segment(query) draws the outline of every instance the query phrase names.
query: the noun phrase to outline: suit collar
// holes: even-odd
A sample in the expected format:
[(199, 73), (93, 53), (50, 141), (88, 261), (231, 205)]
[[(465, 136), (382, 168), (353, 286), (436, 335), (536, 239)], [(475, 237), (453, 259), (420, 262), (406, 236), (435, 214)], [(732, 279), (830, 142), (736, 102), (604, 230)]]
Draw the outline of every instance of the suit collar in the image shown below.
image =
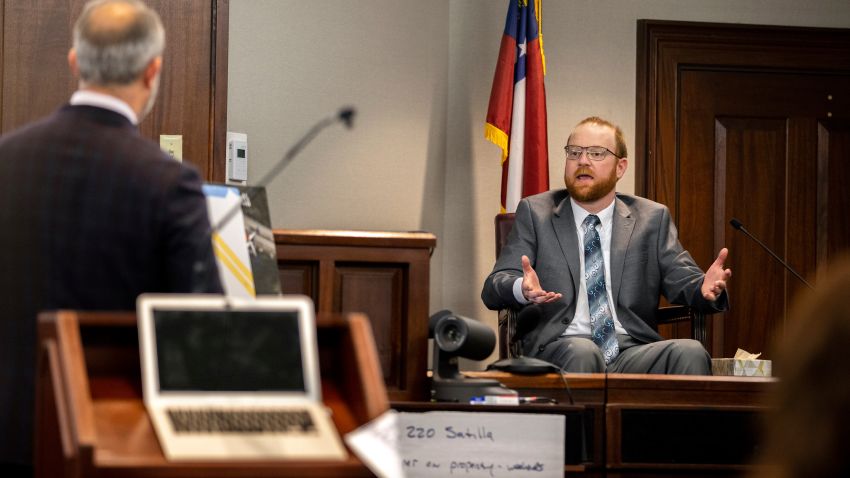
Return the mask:
[(71, 95), (69, 102), (72, 105), (84, 105), (96, 107), (109, 110), (120, 114), (125, 117), (134, 125), (138, 124), (138, 116), (126, 102), (114, 96), (89, 90), (79, 90)]
[(553, 227), (562, 252), (567, 262), (575, 293), (579, 290), (580, 280), (580, 265), (579, 252), (583, 249), (579, 246), (575, 226), (575, 221), (570, 200), (569, 195), (565, 195), (564, 199), (555, 207), (552, 219)]
[(62, 114), (66, 114), (77, 115), (89, 120), (105, 125), (119, 127), (126, 127), (138, 132), (138, 127), (132, 124), (130, 120), (123, 115), (113, 111), (95, 106), (85, 105), (76, 105), (66, 104), (58, 111)]
[(615, 305), (617, 303), (626, 254), (635, 225), (635, 220), (628, 206), (618, 197), (615, 200), (610, 251), (611, 265), (610, 263), (612, 297)]

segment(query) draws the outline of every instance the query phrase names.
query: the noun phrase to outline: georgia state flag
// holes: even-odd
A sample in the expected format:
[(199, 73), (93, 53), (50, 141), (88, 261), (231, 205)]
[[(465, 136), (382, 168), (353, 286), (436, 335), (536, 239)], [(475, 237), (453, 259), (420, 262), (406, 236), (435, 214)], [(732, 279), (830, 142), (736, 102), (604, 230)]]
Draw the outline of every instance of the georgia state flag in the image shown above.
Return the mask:
[(549, 190), (547, 126), (544, 82), (545, 60), (539, 25), (541, 20), (541, 0), (509, 0), (507, 18), (492, 87), (485, 127), (485, 137), (502, 149), (502, 178), (501, 203), (503, 212), (514, 212), (519, 201), (523, 197)]

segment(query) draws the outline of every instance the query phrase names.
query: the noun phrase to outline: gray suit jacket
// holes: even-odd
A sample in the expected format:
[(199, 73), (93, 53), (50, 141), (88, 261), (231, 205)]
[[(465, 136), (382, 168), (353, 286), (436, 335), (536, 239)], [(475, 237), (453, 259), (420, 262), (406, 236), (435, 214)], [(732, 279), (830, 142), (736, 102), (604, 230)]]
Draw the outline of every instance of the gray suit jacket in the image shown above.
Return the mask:
[[(661, 293), (672, 303), (690, 306), (705, 312), (723, 311), (729, 307), (726, 291), (714, 302), (704, 300), (700, 290), (704, 274), (678, 240), (676, 228), (666, 207), (647, 199), (628, 195), (616, 194), (610, 257), (611, 292), (619, 320), (630, 336), (647, 343), (663, 339), (657, 333), (655, 314)], [(521, 256), (526, 255), (537, 272), (542, 289), (559, 293), (563, 295), (559, 301), (539, 306), (541, 313), (537, 324), (518, 324), (519, 329), (530, 329), (522, 339), (522, 348), (526, 355), (534, 356), (559, 337), (573, 319), (580, 285), (580, 251), (573, 214), (567, 191), (562, 189), (547, 192), (523, 199), (517, 208), (514, 226), (491, 273), (485, 281), (481, 296), (486, 306), (492, 310), (521, 307), (512, 292), (514, 281), (522, 277)]]

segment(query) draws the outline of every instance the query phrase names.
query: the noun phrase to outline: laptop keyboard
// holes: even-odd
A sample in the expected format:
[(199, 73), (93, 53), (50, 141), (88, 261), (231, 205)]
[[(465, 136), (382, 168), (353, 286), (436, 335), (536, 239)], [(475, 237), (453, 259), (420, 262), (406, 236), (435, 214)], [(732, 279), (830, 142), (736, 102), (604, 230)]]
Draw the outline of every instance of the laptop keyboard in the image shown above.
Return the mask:
[(243, 411), (230, 409), (167, 409), (167, 414), (176, 433), (195, 433), (214, 432), (237, 433), (288, 432), (308, 433), (317, 431), (309, 412), (305, 410), (247, 410)]

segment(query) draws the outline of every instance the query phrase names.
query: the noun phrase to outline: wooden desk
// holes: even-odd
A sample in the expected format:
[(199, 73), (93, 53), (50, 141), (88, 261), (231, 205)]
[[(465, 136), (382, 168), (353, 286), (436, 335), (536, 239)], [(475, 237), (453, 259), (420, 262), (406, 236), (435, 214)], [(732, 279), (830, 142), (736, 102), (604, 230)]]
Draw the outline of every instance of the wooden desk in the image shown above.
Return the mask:
[[(250, 476), (347, 477), (373, 476), (351, 452), (346, 461), (206, 462), (168, 462), (163, 455), (157, 438), (142, 401), (137, 328), (135, 313), (91, 313), (57, 312), (39, 316), (40, 355), (36, 409), (36, 475), (42, 477), (154, 477), (239, 477)], [(318, 325), (318, 338), (322, 363), (336, 363), (322, 368), (322, 386), (324, 402), (333, 410), (333, 420), (341, 435), (378, 416), (389, 408), (367, 318), (354, 313), (346, 319), (322, 319)]]
[[(590, 445), (589, 452), (576, 461), (576, 450), (568, 450), (565, 471), (578, 472), (582, 476), (637, 477), (672, 476), (741, 476), (752, 469), (751, 460), (759, 445), (758, 425), (767, 409), (765, 405), (766, 397), (776, 385), (776, 379), (765, 378), (640, 375), (622, 374), (565, 374), (575, 405), (571, 407), (561, 376), (557, 374), (534, 376), (514, 375), (502, 372), (465, 372), (466, 376), (496, 379), (525, 396), (548, 396), (560, 402), (550, 410), (565, 410), (568, 423), (577, 423), (575, 410), (584, 408), (583, 431), (568, 430), (567, 448), (577, 442), (575, 436), (583, 437)], [(432, 409), (484, 410), (476, 406), (436, 403), (427, 405)], [(526, 405), (515, 407), (490, 407), (507, 411), (523, 411), (539, 414), (539, 405), (533, 409)], [(413, 411), (423, 407), (393, 402), (393, 409)]]
[(337, 313), (360, 312), (366, 314), (371, 321), (381, 367), (390, 400), (427, 400), (428, 396), (422, 378), (427, 370), (427, 355), (430, 255), (436, 244), (436, 236), (425, 232), (387, 232), (278, 229), (274, 231), (282, 292), (304, 294), (312, 298), (319, 313)]
[(606, 460), (607, 476), (657, 476), (661, 474), (680, 476), (694, 476), (708, 474), (712, 476), (742, 476), (753, 467), (752, 463), (759, 446), (759, 428), (766, 410), (766, 397), (777, 384), (774, 378), (671, 376), (616, 374), (607, 377), (606, 424)]

